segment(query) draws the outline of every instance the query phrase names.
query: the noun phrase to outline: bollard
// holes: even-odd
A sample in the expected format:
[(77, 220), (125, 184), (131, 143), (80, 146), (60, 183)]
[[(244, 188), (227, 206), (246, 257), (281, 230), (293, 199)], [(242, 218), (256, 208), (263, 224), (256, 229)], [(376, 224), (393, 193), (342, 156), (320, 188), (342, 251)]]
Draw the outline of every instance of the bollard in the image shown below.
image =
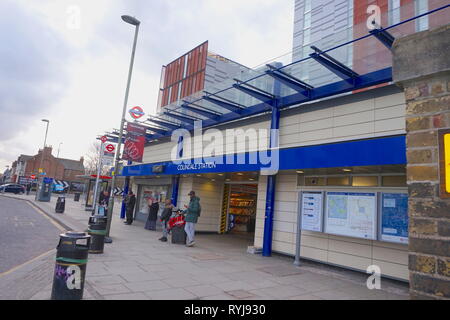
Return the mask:
[(56, 213), (64, 213), (65, 209), (65, 196), (59, 196), (57, 199), (55, 210)]
[(91, 237), (83, 232), (67, 232), (60, 235), (60, 240), (57, 247), (56, 262), (51, 298), (51, 300), (81, 300), (83, 297), (84, 286), (88, 257), (88, 253)]
[(104, 249), (104, 245), (106, 232), (107, 222), (107, 217), (100, 215), (95, 215), (89, 218), (89, 225), (88, 232), (92, 239), (90, 244), (89, 253), (95, 254), (99, 254), (103, 253)]
[(79, 202), (80, 198), (81, 193), (80, 195), (80, 193), (75, 193), (74, 196), (74, 202)]

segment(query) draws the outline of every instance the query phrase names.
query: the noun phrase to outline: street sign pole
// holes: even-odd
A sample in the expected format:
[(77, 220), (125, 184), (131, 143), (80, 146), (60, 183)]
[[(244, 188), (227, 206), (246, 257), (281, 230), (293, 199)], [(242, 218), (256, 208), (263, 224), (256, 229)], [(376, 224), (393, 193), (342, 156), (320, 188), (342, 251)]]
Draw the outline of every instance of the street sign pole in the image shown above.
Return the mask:
[(96, 211), (97, 200), (98, 188), (99, 180), (102, 166), (103, 166), (102, 158), (103, 152), (103, 147), (104, 145), (103, 140), (101, 143), (99, 155), (99, 161), (98, 165), (97, 174), (94, 192), (94, 197), (93, 210), (92, 215), (95, 215)]

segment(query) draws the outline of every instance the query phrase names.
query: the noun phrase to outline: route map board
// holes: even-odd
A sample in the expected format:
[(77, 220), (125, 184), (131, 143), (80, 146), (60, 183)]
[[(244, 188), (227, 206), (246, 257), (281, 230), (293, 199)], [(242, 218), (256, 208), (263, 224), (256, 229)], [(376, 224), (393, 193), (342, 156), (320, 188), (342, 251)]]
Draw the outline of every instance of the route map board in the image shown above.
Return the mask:
[(304, 230), (322, 232), (323, 193), (321, 192), (303, 192), (301, 199), (301, 229)]
[(381, 201), (381, 220), (380, 224), (381, 228), (380, 233), (380, 240), (384, 241), (407, 244), (408, 242), (408, 195), (400, 193), (383, 193)]
[(326, 204), (326, 217), (325, 221), (326, 227), (326, 232), (332, 234), (359, 238), (376, 240), (377, 236), (376, 230), (377, 224), (377, 209), (376, 204), (377, 200), (376, 193), (361, 193), (339, 192), (328, 192)]

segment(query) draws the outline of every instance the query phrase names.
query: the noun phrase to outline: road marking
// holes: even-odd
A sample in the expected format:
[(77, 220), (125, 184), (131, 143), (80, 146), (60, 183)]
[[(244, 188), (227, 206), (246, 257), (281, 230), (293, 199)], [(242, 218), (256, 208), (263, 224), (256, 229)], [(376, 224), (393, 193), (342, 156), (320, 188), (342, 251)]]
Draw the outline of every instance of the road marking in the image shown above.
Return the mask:
[(61, 225), (51, 218), (43, 211), (38, 207), (36, 206), (32, 203), (28, 201), (27, 202), (28, 204), (39, 213), (45, 217), (47, 219), (55, 226), (61, 231), (66, 231), (66, 228)]
[(36, 257), (21, 264), (12, 268), (9, 270), (2, 273), (0, 273), (0, 278), (9, 274), (25, 266), (26, 265), (31, 263), (51, 253), (56, 251), (56, 249), (52, 249)]

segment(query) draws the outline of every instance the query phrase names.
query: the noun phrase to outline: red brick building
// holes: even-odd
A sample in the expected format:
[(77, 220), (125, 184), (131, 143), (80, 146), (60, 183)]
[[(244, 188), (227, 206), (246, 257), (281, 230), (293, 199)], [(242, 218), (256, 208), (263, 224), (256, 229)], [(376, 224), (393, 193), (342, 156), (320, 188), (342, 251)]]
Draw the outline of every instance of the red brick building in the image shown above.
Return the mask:
[(19, 156), (18, 160), (13, 163), (12, 168), (13, 173), (12, 176), (12, 182), (18, 182), (18, 177), (23, 176), (28, 177), (32, 175), (38, 175), (42, 158), (42, 166), (47, 177), (70, 182), (83, 182), (76, 176), (85, 174), (84, 159), (82, 156), (79, 160), (74, 160), (57, 158), (52, 155), (52, 147), (45, 147), (44, 150), (39, 150), (38, 154), (31, 156), (23, 155)]

